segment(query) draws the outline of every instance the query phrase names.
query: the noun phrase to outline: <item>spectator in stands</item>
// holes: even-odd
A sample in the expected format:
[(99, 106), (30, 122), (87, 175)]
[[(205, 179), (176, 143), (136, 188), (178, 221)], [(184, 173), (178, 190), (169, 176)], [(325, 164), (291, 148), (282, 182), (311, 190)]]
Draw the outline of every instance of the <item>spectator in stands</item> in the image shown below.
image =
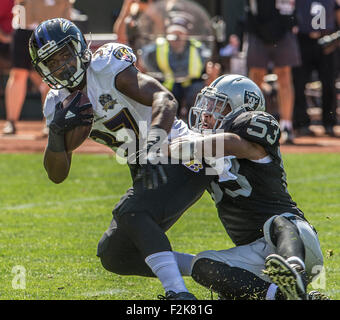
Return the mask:
[(39, 88), (43, 102), (48, 91), (48, 86), (41, 82), (40, 76), (34, 71), (33, 71), (28, 50), (28, 41), (33, 29), (42, 21), (55, 17), (59, 17), (70, 18), (70, 11), (71, 5), (69, 0), (15, 0), (13, 23), (14, 29), (12, 47), (12, 65), (6, 87), (5, 93), (6, 115), (7, 121), (3, 130), (3, 134), (16, 134), (16, 123), (19, 119), (26, 95), (28, 76), (32, 80), (35, 85)]
[(129, 45), (135, 52), (135, 46), (133, 45), (135, 41), (135, 31), (133, 34), (129, 34), (129, 31), (131, 28), (135, 30), (137, 16), (142, 12), (144, 8), (147, 4), (146, 3), (134, 0), (124, 0), (120, 13), (118, 17), (113, 26), (113, 31), (117, 36), (117, 42)]
[(322, 84), (322, 123), (325, 129), (327, 135), (334, 136), (334, 126), (337, 122), (336, 113), (336, 90), (335, 86), (336, 74), (336, 63), (335, 59), (336, 55), (335, 48), (325, 51), (319, 43), (319, 41), (323, 36), (328, 35), (336, 31), (337, 25), (340, 26), (340, 0), (320, 0), (315, 2), (296, 0), (296, 13), (298, 25), (298, 32), (297, 36), (300, 47), (302, 64), (300, 66), (293, 68), (293, 73), (295, 92), (294, 119), (294, 127), (297, 135), (303, 136), (314, 135), (314, 132), (310, 130), (309, 126), (311, 122), (309, 115), (307, 113), (307, 103), (305, 93), (306, 84), (310, 79), (313, 70), (317, 70), (319, 79)]
[[(219, 76), (221, 68), (219, 64), (208, 60), (212, 53), (199, 41), (190, 38), (189, 32), (194, 26), (188, 18), (189, 13), (178, 10), (169, 9), (170, 13), (177, 12), (173, 15), (167, 12), (165, 19), (165, 14), (162, 10), (169, 10), (167, 8), (159, 7), (150, 5), (160, 0), (124, 0), (119, 16), (113, 26), (113, 30), (117, 35), (117, 41), (129, 45), (137, 55), (141, 55), (137, 65), (139, 69), (146, 73), (150, 73), (159, 80), (175, 95), (180, 104), (178, 111), (178, 115), (186, 121), (188, 109), (193, 105), (196, 95), (204, 86), (212, 81)], [(205, 72), (205, 80), (201, 77)]]
[(1, 64), (1, 68), (3, 64), (8, 65), (8, 61), (10, 60), (10, 44), (12, 40), (12, 24), (11, 26), (12, 20), (12, 9), (14, 4), (14, 0), (2, 0), (0, 3), (0, 59), (5, 61)]
[(194, 104), (197, 93), (205, 86), (205, 82), (202, 76), (205, 71), (206, 64), (210, 56), (210, 52), (200, 41), (189, 38), (189, 31), (192, 26), (190, 21), (183, 14), (179, 13), (172, 17), (168, 26), (166, 26), (166, 36), (157, 38), (155, 42), (143, 47), (142, 59), (147, 71), (157, 72), (161, 75), (160, 79), (165, 87), (166, 87), (173, 93), (180, 104), (179, 111), (179, 116), (183, 119), (187, 119), (188, 109)]
[[(12, 21), (12, 9), (14, 4), (14, 0), (2, 0), (0, 3), (0, 92), (1, 98), (4, 94), (5, 83), (10, 67), (11, 63), (10, 54), (10, 44), (12, 40), (12, 35), (11, 37), (12, 29), (11, 23)], [(2, 104), (0, 107), (2, 108)]]
[(246, 5), (245, 30), (248, 35), (248, 42), (247, 63), (249, 71), (249, 76), (255, 83), (261, 87), (265, 76), (270, 68), (278, 77), (278, 94), (280, 125), (282, 134), (280, 143), (294, 143), (292, 119), (294, 100), (294, 95), (293, 82), (291, 72), (291, 68), (300, 64), (300, 56), (296, 36), (293, 32), (295, 25), (295, 21), (294, 12), (295, 8), (294, 1), (286, 0), (248, 0)]
[(149, 8), (151, 4), (158, 0), (124, 0), (120, 13), (118, 17), (113, 26), (113, 31), (117, 36), (117, 42), (129, 45), (135, 53), (137, 50), (137, 42), (141, 36), (140, 31), (138, 27), (138, 20), (142, 13), (146, 13), (147, 9), (149, 10), (152, 15), (150, 18), (157, 25), (159, 29), (159, 33), (163, 33), (163, 26), (164, 24), (160, 16), (156, 14), (152, 14), (152, 8)]

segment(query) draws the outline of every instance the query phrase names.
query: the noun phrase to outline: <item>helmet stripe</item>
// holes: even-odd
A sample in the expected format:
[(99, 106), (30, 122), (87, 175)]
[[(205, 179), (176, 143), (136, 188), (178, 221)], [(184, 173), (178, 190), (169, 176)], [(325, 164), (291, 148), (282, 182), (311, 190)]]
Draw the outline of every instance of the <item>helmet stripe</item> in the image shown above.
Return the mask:
[(43, 24), (42, 27), (43, 32), (45, 37), (47, 41), (51, 41), (51, 39), (47, 31), (45, 24)]
[(38, 30), (40, 30), (40, 27), (39, 29), (37, 28), (34, 33), (35, 34), (35, 38), (37, 42), (39, 48), (43, 47), (42, 46), (42, 44), (39, 38), (38, 34)]

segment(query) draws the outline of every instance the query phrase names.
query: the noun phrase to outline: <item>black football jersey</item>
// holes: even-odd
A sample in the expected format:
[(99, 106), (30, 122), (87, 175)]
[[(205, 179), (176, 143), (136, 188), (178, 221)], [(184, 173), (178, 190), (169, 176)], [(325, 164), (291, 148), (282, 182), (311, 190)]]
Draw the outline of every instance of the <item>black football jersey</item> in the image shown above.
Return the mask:
[(241, 245), (249, 243), (263, 236), (263, 226), (266, 220), (274, 215), (286, 212), (294, 213), (303, 216), (303, 213), (299, 210), (289, 194), (287, 188), (286, 175), (281, 157), (279, 145), (280, 132), (280, 128), (278, 123), (273, 116), (265, 112), (255, 111), (241, 113), (222, 129), (234, 133), (247, 140), (260, 144), (267, 152), (273, 161), (266, 163), (255, 162), (245, 159), (233, 159), (231, 171), (238, 179), (224, 182), (219, 182), (215, 179), (210, 185), (209, 190), (217, 206), (219, 217), (231, 239), (237, 245)]

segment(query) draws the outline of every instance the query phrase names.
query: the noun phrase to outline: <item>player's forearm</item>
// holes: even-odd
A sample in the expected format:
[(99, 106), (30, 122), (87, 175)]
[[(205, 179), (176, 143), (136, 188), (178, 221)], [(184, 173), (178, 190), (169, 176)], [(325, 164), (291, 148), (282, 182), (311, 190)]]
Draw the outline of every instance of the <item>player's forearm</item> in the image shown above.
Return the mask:
[(71, 163), (72, 153), (67, 153), (66, 151), (60, 152), (56, 152), (50, 151), (47, 147), (44, 156), (44, 167), (47, 173), (50, 180), (55, 183), (58, 184), (64, 181), (67, 177), (70, 169)]
[(241, 159), (257, 160), (262, 158), (266, 156), (267, 154), (263, 147), (255, 143), (246, 140), (235, 134), (231, 133), (221, 133), (210, 135), (200, 139), (196, 145), (197, 151), (202, 150), (204, 157), (213, 157), (218, 158), (231, 155)]
[(200, 139), (197, 143), (196, 147), (198, 151), (202, 150), (204, 156), (214, 157), (218, 158), (230, 155), (240, 156), (243, 157), (244, 155), (244, 147), (239, 136), (232, 134), (221, 133), (217, 134), (210, 135)]
[(232, 155), (238, 158), (243, 158), (253, 160), (261, 159), (267, 155), (266, 151), (259, 145), (248, 141), (233, 133), (222, 133), (218, 134), (213, 134), (200, 137), (184, 137), (173, 141), (169, 147), (169, 154), (171, 157), (179, 159), (183, 161), (187, 161), (195, 159), (203, 160), (214, 158), (218, 159), (227, 156)]
[(156, 126), (164, 130), (168, 133), (170, 132), (171, 128), (177, 112), (178, 105), (177, 101), (170, 93), (164, 92), (155, 92), (152, 107), (152, 117), (151, 126)]

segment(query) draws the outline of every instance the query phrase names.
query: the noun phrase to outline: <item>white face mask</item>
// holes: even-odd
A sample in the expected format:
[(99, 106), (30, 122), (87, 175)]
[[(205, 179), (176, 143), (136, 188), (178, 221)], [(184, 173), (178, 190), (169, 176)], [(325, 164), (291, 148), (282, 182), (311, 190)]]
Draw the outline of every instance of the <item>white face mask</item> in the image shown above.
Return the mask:
[(189, 118), (189, 125), (191, 129), (195, 130), (202, 131), (206, 125), (205, 120), (207, 115), (213, 117), (212, 122), (210, 119), (209, 123), (210, 127), (208, 129), (216, 130), (221, 127), (223, 120), (231, 111), (228, 102), (228, 96), (218, 96), (212, 93), (205, 92), (198, 94), (194, 106), (190, 109)]

